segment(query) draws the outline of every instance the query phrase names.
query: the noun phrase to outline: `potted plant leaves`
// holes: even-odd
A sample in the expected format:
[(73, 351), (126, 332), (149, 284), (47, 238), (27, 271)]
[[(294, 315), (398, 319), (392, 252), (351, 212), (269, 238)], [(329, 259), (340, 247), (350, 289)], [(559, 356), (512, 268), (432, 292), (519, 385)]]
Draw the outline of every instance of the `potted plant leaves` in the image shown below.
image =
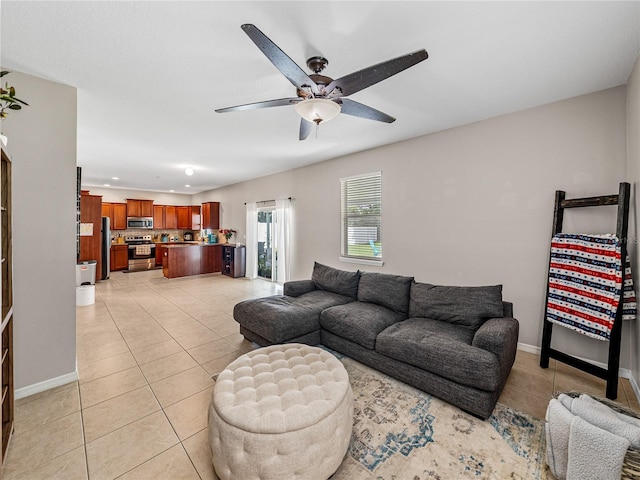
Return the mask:
[[(15, 96), (15, 89), (13, 86), (9, 86), (8, 82), (5, 82), (5, 86), (0, 88), (0, 122), (6, 119), (10, 110), (21, 110), (23, 105), (28, 107), (28, 103), (20, 99)], [(0, 127), (0, 141), (5, 147), (7, 143), (7, 136), (2, 135), (2, 131)], [(10, 73), (9, 71), (0, 71), (0, 78)]]

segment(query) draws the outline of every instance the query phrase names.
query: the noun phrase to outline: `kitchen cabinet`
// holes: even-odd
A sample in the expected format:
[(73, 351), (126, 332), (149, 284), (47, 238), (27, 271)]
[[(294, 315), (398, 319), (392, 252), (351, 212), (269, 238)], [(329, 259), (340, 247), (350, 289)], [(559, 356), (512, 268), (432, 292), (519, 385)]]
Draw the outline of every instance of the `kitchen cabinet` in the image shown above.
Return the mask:
[(197, 231), (201, 230), (201, 207), (199, 206), (191, 206), (191, 230)]
[(127, 199), (127, 217), (153, 217), (153, 200), (149, 200)]
[(102, 216), (106, 216), (110, 218), (110, 230), (126, 230), (127, 226), (126, 222), (127, 212), (127, 204), (123, 203), (114, 203), (102, 202)]
[(183, 230), (192, 229), (191, 214), (191, 206), (178, 206), (174, 208), (176, 208), (177, 222), (177, 228)]
[(128, 266), (128, 245), (123, 244), (121, 245), (112, 245), (110, 259), (111, 257), (110, 267), (111, 271), (127, 270)]
[(221, 251), (221, 246), (212, 244), (169, 244), (162, 247), (163, 254), (163, 275), (167, 278), (172, 278), (195, 275), (206, 273), (217, 273), (221, 271), (222, 260)]
[(245, 246), (238, 246), (222, 245), (222, 274), (230, 276), (234, 278), (245, 276), (246, 262), (246, 251)]
[(0, 470), (4, 463), (10, 438), (13, 432), (14, 414), (13, 324), (12, 255), (12, 231), (11, 182), (11, 162), (7, 153), (2, 149), (1, 153), (0, 176), (0, 243), (1, 273), (0, 279), (1, 289), (1, 336), (0, 359), (1, 363), (0, 374), (1, 395), (0, 416), (1, 423), (0, 438)]
[(127, 214), (127, 205), (124, 203), (112, 203), (111, 230), (123, 230), (127, 229), (127, 224), (126, 220)]
[(165, 206), (159, 205), (153, 205), (153, 223), (154, 229), (165, 229)]
[(201, 221), (202, 229), (220, 229), (220, 202), (207, 202), (202, 204), (202, 208)]
[(102, 196), (91, 195), (86, 191), (82, 191), (80, 201), (80, 220), (81, 224), (92, 224), (92, 235), (80, 235), (79, 240), (79, 254), (78, 261), (96, 260), (96, 281), (100, 280), (102, 269), (102, 246), (101, 239), (102, 217)]
[(165, 224), (164, 229), (178, 229), (177, 212), (175, 206), (166, 205), (165, 208)]
[(201, 246), (200, 273), (204, 274), (207, 273), (214, 273), (222, 271), (222, 261), (221, 246)]
[(171, 245), (163, 248), (163, 275), (167, 278), (174, 278), (178, 277), (196, 275), (200, 273), (200, 267), (201, 247), (198, 245)]

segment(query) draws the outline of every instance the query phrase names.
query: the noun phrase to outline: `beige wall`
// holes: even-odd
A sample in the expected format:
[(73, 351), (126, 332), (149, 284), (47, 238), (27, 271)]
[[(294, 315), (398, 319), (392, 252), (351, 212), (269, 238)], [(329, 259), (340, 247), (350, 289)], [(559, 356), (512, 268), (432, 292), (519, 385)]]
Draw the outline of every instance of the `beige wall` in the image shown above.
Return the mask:
[[(241, 241), (245, 229), (244, 202), (293, 197), (294, 215), (293, 244), (297, 247), (293, 256), (292, 277), (309, 278), (314, 260), (350, 271), (359, 266), (339, 262), (339, 181), (341, 177), (381, 170), (383, 182), (383, 215), (382, 236), (385, 265), (380, 268), (364, 266), (360, 269), (415, 276), (418, 281), (457, 285), (504, 284), (504, 298), (514, 302), (515, 315), (520, 321), (520, 343), (539, 347), (542, 328), (549, 245), (555, 189), (564, 189), (568, 198), (617, 193), (619, 182), (626, 180), (626, 144), (625, 87), (619, 87), (492, 119), (196, 195), (194, 201), (216, 200), (223, 202), (223, 227), (238, 229)], [(615, 207), (601, 207), (587, 211), (566, 213), (564, 230), (597, 233), (615, 232)], [(606, 344), (577, 335), (563, 329), (555, 329), (554, 343), (567, 352), (602, 362), (606, 361)], [(629, 369), (629, 331), (625, 325), (622, 366)]]
[[(634, 270), (634, 279), (637, 292), (640, 286), (640, 253), (638, 247), (639, 231), (638, 220), (640, 213), (640, 196), (638, 190), (640, 183), (640, 56), (636, 62), (627, 84), (627, 99), (626, 103), (627, 113), (627, 144), (628, 166), (628, 180), (632, 185), (632, 203), (630, 219), (630, 235), (629, 250)], [(640, 328), (637, 320), (632, 324), (631, 345), (631, 368), (636, 387), (640, 384)], [(636, 391), (636, 395), (640, 395), (640, 391)]]
[(76, 89), (13, 71), (3, 79), (16, 87), (17, 96), (31, 105), (18, 112), (12, 112), (4, 122), (3, 129), (8, 138), (8, 149), (13, 159), (13, 196), (14, 314), (15, 388), (19, 389), (58, 378), (61, 382), (74, 380), (76, 376), (75, 313), (76, 216)]

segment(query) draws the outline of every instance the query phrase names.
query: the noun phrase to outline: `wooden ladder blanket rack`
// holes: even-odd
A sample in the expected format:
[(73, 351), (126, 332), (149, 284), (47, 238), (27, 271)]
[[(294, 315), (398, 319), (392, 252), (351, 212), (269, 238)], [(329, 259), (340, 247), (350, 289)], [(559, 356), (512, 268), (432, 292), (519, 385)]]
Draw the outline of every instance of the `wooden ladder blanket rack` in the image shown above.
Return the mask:
[[(541, 368), (548, 368), (550, 357), (590, 374), (606, 380), (606, 397), (614, 401), (617, 396), (619, 363), (623, 316), (623, 289), (621, 289), (619, 302), (609, 341), (608, 363), (607, 368), (603, 368), (550, 347), (553, 328), (553, 323), (547, 319), (548, 308), (545, 304), (544, 320), (540, 364)], [(619, 194), (583, 198), (565, 199), (565, 191), (556, 191), (552, 237), (562, 232), (564, 209), (571, 208), (605, 206), (618, 205), (616, 235), (620, 241), (623, 282), (624, 282), (625, 263), (627, 256), (627, 239), (630, 193), (630, 183), (622, 182), (619, 187)], [(549, 282), (547, 282), (547, 300), (549, 296)]]

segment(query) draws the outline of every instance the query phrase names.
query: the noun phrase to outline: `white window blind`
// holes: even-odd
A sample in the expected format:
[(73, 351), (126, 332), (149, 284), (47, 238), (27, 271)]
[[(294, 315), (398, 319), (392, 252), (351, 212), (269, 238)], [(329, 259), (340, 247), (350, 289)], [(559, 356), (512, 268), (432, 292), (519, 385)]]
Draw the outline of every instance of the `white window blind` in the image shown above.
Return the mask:
[(368, 174), (340, 179), (341, 187), (341, 255), (344, 261), (356, 260), (381, 262), (382, 258), (381, 223), (381, 192), (381, 171)]

